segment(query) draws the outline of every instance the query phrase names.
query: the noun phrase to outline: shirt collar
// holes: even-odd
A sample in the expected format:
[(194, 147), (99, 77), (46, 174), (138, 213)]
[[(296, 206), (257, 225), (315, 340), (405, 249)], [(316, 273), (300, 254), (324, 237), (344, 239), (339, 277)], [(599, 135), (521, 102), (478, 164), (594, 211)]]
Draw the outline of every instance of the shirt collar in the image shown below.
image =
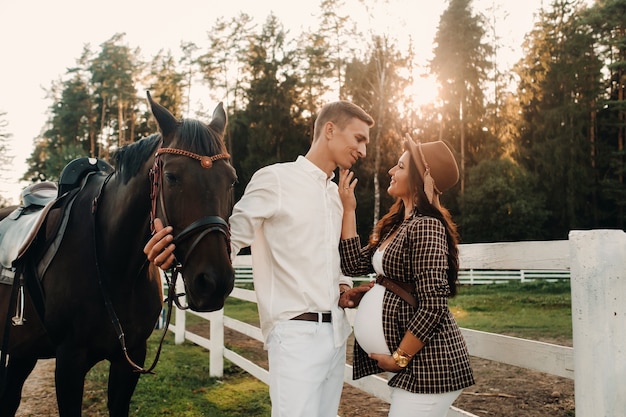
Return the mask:
[(296, 164), (301, 167), (304, 171), (309, 173), (313, 177), (319, 180), (324, 181), (329, 181), (333, 180), (335, 176), (334, 171), (329, 179), (326, 174), (326, 173), (313, 163), (305, 157), (301, 155), (299, 155), (296, 161)]

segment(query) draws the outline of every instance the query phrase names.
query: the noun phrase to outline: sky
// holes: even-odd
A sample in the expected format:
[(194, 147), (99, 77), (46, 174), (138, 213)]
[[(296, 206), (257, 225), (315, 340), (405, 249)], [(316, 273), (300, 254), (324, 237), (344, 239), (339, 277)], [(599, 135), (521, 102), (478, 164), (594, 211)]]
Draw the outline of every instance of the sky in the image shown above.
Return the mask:
[[(33, 141), (44, 127), (51, 102), (44, 91), (64, 75), (68, 67), (73, 67), (87, 43), (94, 52), (116, 33), (126, 33), (125, 42), (132, 48), (140, 47), (143, 60), (148, 60), (160, 50), (171, 50), (174, 55), (180, 51), (180, 42), (193, 42), (200, 46), (206, 45), (207, 32), (218, 17), (231, 18), (244, 11), (261, 25), (272, 11), (292, 34), (318, 26), (317, 16), (320, 1), (276, 0), (178, 0), (170, 2), (159, 0), (108, 0), (102, 3), (83, 0), (46, 0), (22, 1), (0, 0), (0, 57), (0, 111), (4, 111), (8, 126), (3, 130), (13, 135), (9, 144), (14, 166), (0, 172), (0, 195), (17, 203), (22, 188), (27, 184), (18, 180), (27, 170), (26, 160), (34, 148)], [(357, 0), (345, 0), (352, 18), (358, 21), (361, 29), (371, 28), (377, 33), (387, 33), (398, 38), (401, 43), (412, 36), (418, 57), (422, 57), (424, 63), (432, 56), (433, 42), (441, 14), (447, 6), (447, 0), (409, 0), (365, 1), (370, 5), (386, 3), (375, 12), (376, 19), (368, 18), (363, 6), (359, 6)], [(520, 57), (521, 44), (526, 33), (532, 29), (534, 18), (544, 0), (473, 0), (474, 12), (486, 13), (489, 8), (497, 10), (496, 28), (503, 43), (501, 68), (508, 67)], [(424, 98), (429, 99), (427, 86), (423, 86)], [(205, 108), (212, 109), (216, 103), (208, 103)]]

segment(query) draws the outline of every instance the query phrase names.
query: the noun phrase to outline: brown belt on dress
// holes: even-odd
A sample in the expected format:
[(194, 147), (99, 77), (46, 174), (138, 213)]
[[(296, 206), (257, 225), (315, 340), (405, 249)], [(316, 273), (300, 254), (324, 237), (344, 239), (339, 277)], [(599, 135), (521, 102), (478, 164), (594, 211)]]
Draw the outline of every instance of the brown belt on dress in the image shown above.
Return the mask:
[(318, 322), (322, 322), (331, 323), (331, 313), (329, 312), (320, 313), (316, 312), (306, 312), (292, 318), (290, 320), (298, 320)]
[(380, 284), (394, 293), (412, 306), (417, 309), (418, 305), (417, 301), (412, 292), (414, 285), (410, 283), (401, 282), (396, 280), (391, 279), (382, 275), (378, 275), (376, 279), (376, 283)]

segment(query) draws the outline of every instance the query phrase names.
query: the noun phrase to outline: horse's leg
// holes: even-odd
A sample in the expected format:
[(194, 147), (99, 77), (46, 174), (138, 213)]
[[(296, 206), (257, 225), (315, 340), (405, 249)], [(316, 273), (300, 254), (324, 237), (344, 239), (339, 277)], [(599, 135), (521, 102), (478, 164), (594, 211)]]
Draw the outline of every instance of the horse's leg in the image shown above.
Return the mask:
[(23, 358), (10, 356), (8, 361), (6, 377), (6, 383), (4, 391), (0, 397), (0, 417), (13, 417), (15, 414), (20, 404), (22, 390), (24, 383), (34, 368), (37, 362), (37, 358), (33, 357)]
[(60, 417), (80, 417), (83, 397), (85, 376), (94, 363), (87, 361), (86, 355), (83, 351), (59, 347), (57, 352), (55, 376), (56, 392)]
[[(130, 402), (141, 374), (137, 372), (134, 372), (126, 360), (123, 359), (111, 362), (110, 368), (108, 386), (108, 405), (110, 417), (127, 417), (129, 413)], [(138, 365), (143, 365), (147, 351), (144, 347), (143, 352), (133, 351), (132, 356)]]

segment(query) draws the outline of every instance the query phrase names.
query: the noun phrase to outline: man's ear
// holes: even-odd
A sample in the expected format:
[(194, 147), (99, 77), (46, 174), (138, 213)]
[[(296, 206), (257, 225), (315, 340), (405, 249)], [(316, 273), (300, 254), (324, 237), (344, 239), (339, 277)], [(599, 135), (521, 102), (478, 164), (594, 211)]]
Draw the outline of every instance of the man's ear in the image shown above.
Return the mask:
[(325, 138), (328, 140), (332, 138), (336, 127), (333, 122), (328, 121), (324, 126), (324, 130)]

